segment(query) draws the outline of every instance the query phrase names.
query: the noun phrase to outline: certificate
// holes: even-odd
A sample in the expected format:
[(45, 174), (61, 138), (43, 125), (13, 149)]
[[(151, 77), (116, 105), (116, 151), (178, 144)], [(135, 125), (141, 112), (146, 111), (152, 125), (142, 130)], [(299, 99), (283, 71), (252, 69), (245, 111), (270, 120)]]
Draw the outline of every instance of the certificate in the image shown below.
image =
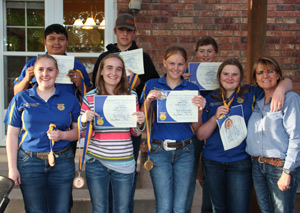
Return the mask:
[[(123, 58), (125, 65), (126, 71), (129, 70), (139, 75), (142, 74), (144, 74), (144, 70), (143, 53), (143, 49), (141, 48), (133, 50), (120, 52), (116, 53), (118, 54)], [(127, 74), (128, 75), (129, 75), (128, 71)]]
[(58, 55), (50, 55), (53, 56), (57, 61), (59, 72), (58, 77), (57, 75), (55, 83), (62, 84), (73, 84), (69, 76), (67, 76), (69, 70), (73, 70), (74, 66), (74, 56)]
[(234, 148), (238, 146), (244, 141), (247, 136), (247, 129), (244, 118), (242, 105), (238, 105), (231, 108), (229, 114), (225, 115), (218, 119), (217, 120), (218, 125), (221, 138), (223, 145), (225, 151)]
[(221, 62), (192, 62), (190, 63), (189, 64), (189, 71), (192, 75), (189, 80), (200, 88), (200, 90), (213, 90), (219, 88), (219, 85), (217, 79), (217, 72)]
[(198, 107), (193, 103), (192, 102), (193, 97), (198, 95), (198, 91), (196, 90), (191, 90), (187, 91), (160, 91), (162, 94), (161, 98), (157, 100), (157, 122), (160, 123), (185, 123), (198, 122)]
[(95, 128), (100, 127), (124, 127), (122, 128), (136, 127), (137, 123), (136, 116), (132, 115), (136, 110), (136, 95), (113, 95), (111, 96), (95, 96), (94, 100), (95, 112), (99, 114), (99, 117), (95, 116), (94, 124)]

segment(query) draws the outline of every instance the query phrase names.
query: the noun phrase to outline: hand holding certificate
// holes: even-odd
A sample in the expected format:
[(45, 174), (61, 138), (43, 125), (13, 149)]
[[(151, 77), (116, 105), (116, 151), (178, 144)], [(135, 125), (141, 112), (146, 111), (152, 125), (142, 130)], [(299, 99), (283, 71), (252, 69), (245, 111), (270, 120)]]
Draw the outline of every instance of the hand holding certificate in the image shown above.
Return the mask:
[(219, 128), (220, 134), (222, 141), (224, 149), (224, 150), (228, 150), (236, 147), (240, 145), (246, 137), (247, 135), (247, 129), (244, 118), (243, 113), (243, 109), (241, 105), (239, 105), (231, 108), (229, 114), (221, 116), (221, 117), (217, 119), (217, 121)]
[(95, 101), (95, 111), (100, 117), (95, 117), (94, 124), (95, 128), (100, 127), (136, 127), (137, 123), (137, 119), (135, 115), (136, 111), (136, 96), (132, 95), (117, 95), (112, 96), (95, 96), (94, 103)]
[(198, 95), (198, 91), (194, 90), (190, 90), (192, 91), (159, 91), (163, 94), (161, 96), (157, 101), (157, 122), (160, 123), (172, 123), (179, 122), (183, 123), (198, 122), (198, 108), (192, 101), (193, 98)]

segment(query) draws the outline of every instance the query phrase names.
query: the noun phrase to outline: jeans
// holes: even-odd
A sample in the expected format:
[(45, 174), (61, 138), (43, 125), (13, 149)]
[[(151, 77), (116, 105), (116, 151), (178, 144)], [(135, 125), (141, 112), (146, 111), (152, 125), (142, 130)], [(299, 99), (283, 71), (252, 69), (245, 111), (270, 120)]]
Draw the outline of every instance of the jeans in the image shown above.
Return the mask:
[(249, 212), (249, 204), (252, 187), (251, 164), (251, 158), (234, 162), (219, 162), (207, 159), (208, 158), (203, 157), (203, 161), (206, 178), (206, 183), (208, 186), (211, 197), (214, 212), (219, 213), (219, 212), (234, 213), (238, 213), (242, 212), (245, 213)]
[[(204, 141), (200, 141), (194, 137), (193, 141), (194, 149), (194, 159), (195, 157), (193, 173), (190, 184), (189, 189), (189, 191), (187, 199), (187, 208), (186, 213), (191, 213), (193, 202), (197, 178), (200, 156), (203, 150)], [(211, 213), (212, 211), (212, 206), (208, 189), (207, 184), (205, 184), (205, 174), (203, 171), (203, 166), (202, 169), (202, 203), (201, 212), (204, 213)]]
[(131, 194), (134, 178), (134, 173), (128, 174), (124, 174), (108, 169), (102, 165), (100, 161), (93, 158), (86, 161), (86, 176), (87, 184), (89, 191), (92, 203), (93, 211), (95, 213), (107, 213), (109, 210), (109, 186), (111, 181), (112, 192), (113, 198), (113, 212), (120, 213), (128, 213), (129, 209), (129, 205), (131, 198)]
[(152, 160), (154, 165), (150, 173), (154, 190), (156, 202), (156, 213), (185, 213), (186, 207), (186, 203), (189, 190), (190, 180), (192, 176), (193, 172), (194, 154), (194, 148), (193, 144), (189, 144), (189, 145), (182, 149), (178, 149), (173, 151), (165, 151), (161, 145), (152, 144), (150, 159)]
[(17, 165), (21, 176), (21, 183), (20, 187), (22, 192), (26, 212), (43, 213), (63, 213), (70, 212), (71, 207), (72, 191), (72, 185), (75, 174), (74, 153), (72, 149), (70, 149), (59, 156), (56, 160), (54, 167), (50, 167), (47, 160), (46, 162), (35, 157), (31, 157), (19, 148)]
[(296, 193), (298, 185), (297, 175), (299, 174), (300, 167), (293, 171), (291, 177), (290, 190), (282, 191), (278, 188), (277, 183), (280, 178), (282, 174), (282, 167), (278, 167), (267, 164), (261, 163), (255, 160), (251, 160), (253, 164), (252, 169), (253, 180), (257, 198), (258, 204), (262, 213), (290, 213), (294, 212), (294, 204), (296, 196)]

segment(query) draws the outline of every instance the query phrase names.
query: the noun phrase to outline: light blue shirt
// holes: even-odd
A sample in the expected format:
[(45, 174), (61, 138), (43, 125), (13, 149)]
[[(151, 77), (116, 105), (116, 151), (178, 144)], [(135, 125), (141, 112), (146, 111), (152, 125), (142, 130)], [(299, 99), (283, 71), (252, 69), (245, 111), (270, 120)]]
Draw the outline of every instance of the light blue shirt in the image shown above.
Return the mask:
[(283, 109), (277, 112), (270, 112), (271, 98), (268, 104), (264, 104), (264, 99), (257, 101), (255, 108), (248, 122), (248, 133), (246, 151), (249, 155), (257, 157), (260, 156), (271, 158), (276, 158), (285, 159), (284, 168), (288, 169), (292, 171), (296, 168), (300, 166), (300, 98), (295, 92), (288, 92), (285, 97), (285, 103)]

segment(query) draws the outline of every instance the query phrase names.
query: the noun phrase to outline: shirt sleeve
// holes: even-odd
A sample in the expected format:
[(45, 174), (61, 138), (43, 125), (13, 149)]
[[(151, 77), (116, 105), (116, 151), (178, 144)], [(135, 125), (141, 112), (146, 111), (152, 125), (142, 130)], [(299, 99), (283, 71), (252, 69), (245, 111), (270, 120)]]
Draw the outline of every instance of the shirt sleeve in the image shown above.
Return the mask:
[(284, 168), (288, 169), (292, 171), (296, 168), (300, 166), (300, 119), (299, 121), (300, 113), (300, 98), (297, 94), (293, 93), (294, 94), (287, 97), (286, 95), (286, 106), (284, 110), (283, 121), (283, 125), (287, 134), (289, 135), (289, 142), (285, 160), (284, 167)]
[[(23, 80), (26, 75), (26, 72), (29, 67), (34, 66), (34, 64), (36, 60), (36, 58), (33, 58), (31, 59), (26, 63), (21, 72), (20, 76), (17, 77), (14, 81), (14, 85), (18, 84), (19, 82)], [(32, 81), (36, 81), (34, 79), (36, 78), (33, 78)], [(29, 85), (30, 87), (33, 85)]]
[(22, 127), (22, 120), (21, 118), (22, 114), (22, 110), (19, 110), (17, 98), (15, 98), (19, 96), (14, 96), (8, 108), (4, 119), (4, 124), (5, 122), (8, 126), (9, 125), (20, 128)]

